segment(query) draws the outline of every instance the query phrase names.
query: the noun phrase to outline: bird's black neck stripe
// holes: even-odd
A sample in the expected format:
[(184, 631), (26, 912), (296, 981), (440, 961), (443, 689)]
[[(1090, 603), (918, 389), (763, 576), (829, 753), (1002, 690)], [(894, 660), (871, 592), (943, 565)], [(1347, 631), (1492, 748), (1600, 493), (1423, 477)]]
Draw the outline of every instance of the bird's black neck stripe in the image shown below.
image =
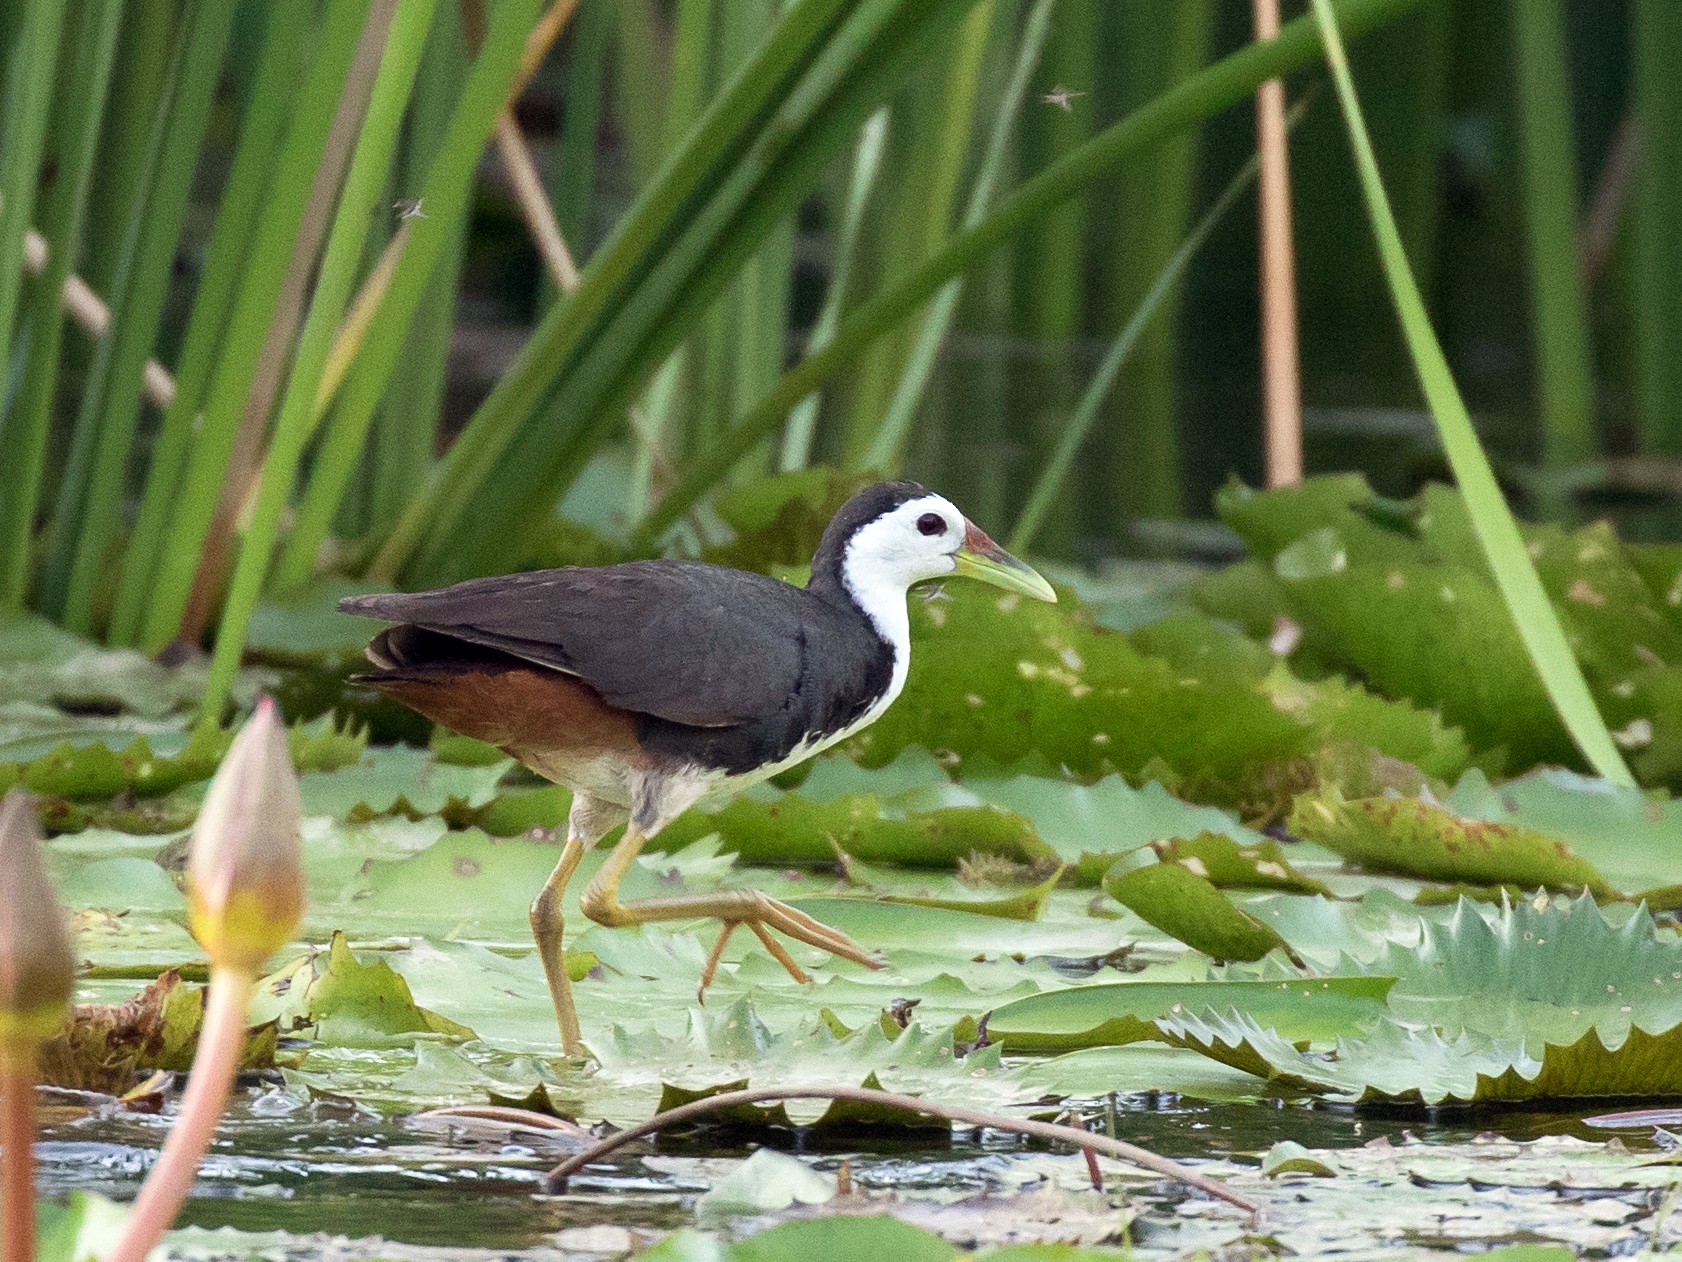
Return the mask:
[(807, 590), (832, 603), (841, 602), (864, 614), (846, 580), (845, 567), (848, 546), (854, 536), (863, 526), (906, 503), (929, 494), (925, 487), (911, 480), (878, 484), (855, 496), (845, 504), (828, 525), (814, 555)]

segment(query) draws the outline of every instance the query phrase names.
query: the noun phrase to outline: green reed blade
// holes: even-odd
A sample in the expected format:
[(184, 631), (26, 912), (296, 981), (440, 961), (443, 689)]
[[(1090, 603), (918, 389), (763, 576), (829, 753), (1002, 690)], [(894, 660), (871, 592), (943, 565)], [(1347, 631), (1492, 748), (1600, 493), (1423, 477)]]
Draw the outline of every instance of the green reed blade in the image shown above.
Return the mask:
[(306, 65), (306, 44), (314, 25), (310, 5), (272, 6), (230, 171), (206, 251), (203, 273), (188, 322), (176, 376), (177, 394), (154, 441), (138, 515), (125, 558), (109, 629), (111, 643), (132, 646), (138, 642), (146, 606), (153, 590), (160, 553), (165, 545), (196, 428), (213, 371), (220, 359), (229, 315), (244, 280), (247, 254), (284, 134), (290, 105)]
[[(917, 409), (927, 389), (941, 345), (955, 315), (965, 281), (961, 278), (946, 283), (930, 305), (903, 373), (865, 453), (862, 468), (886, 470), (893, 467), (904, 448)], [(966, 230), (984, 220), (1010, 154), (1011, 138), (1047, 38), (1056, 0), (1037, 0), (1024, 25), (1021, 41), (1006, 89), (1001, 100), (963, 220)]]
[[(1192, 259), (1231, 207), (1254, 183), (1259, 167), (1259, 160), (1253, 155), (1230, 181), (1164, 265), (1104, 357), (1065, 426), (1053, 456), (1042, 471), (1012, 531), (1006, 547), (1023, 553), (1032, 547), (1039, 528), (1062, 489), (1084, 442), (1089, 437), (1102, 405), (1116, 383), (1119, 374), (1178, 285)], [(1286, 122), (1290, 128), (1302, 113), (1300, 105)]]
[[(808, 350), (821, 348), (829, 341), (840, 321), (852, 275), (864, 213), (878, 176), (889, 120), (888, 110), (880, 110), (865, 123), (860, 133), (840, 221), (835, 240), (832, 265), (822, 308), (810, 335)], [(784, 473), (805, 468), (810, 462), (820, 401), (816, 393), (802, 400), (791, 412), (786, 424), (779, 466)]]
[(1634, 102), (1642, 153), (1636, 196), (1631, 274), (1637, 407), (1643, 450), (1650, 454), (1682, 458), (1682, 286), (1682, 140), (1682, 93), (1677, 86), (1677, 68), (1682, 65), (1682, 7), (1673, 0), (1634, 0)]
[(1374, 237), (1417, 373), (1485, 556), (1548, 695), (1584, 756), (1600, 775), (1620, 786), (1635, 783), (1599, 712), (1494, 477), (1447, 364), (1410, 271), (1356, 97), (1331, 0), (1312, 0), (1314, 19), (1319, 25), (1345, 120)]
[(525, 39), (540, 13), (543, 0), (505, 0), (493, 9), (483, 46), (470, 67), (446, 133), (419, 192), (425, 217), (407, 221), (411, 234), (358, 354), (338, 394), (336, 405), (319, 443), (314, 464), (275, 578), (283, 590), (308, 580), (363, 447), (369, 425), (401, 355), (412, 320), (445, 251), (456, 239), (457, 226), (468, 212), (477, 160), (513, 88)]
[(242, 283), (230, 308), (218, 358), (209, 379), (168, 528), (158, 554), (154, 580), (141, 627), (138, 647), (155, 652), (176, 635), (200, 565), (201, 555), (224, 490), (225, 475), (246, 411), (248, 396), (275, 321), (314, 184), (367, 11), (368, 0), (330, 0), (323, 15), (318, 46), (295, 104), (253, 232)]
[[(977, 110), (981, 76), (994, 31), (994, 4), (989, 0), (971, 9), (948, 50), (927, 76), (916, 78), (892, 103), (887, 167), (897, 175), (878, 198), (880, 228), (867, 239), (878, 278), (901, 275), (951, 234)], [(907, 326), (882, 338), (856, 367), (847, 396), (840, 441), (844, 463), (854, 469), (873, 467), (866, 458), (917, 342), (918, 329)], [(745, 407), (762, 392), (742, 401)]]
[(438, 0), (375, 0), (369, 9), (363, 40), (379, 40), (384, 46), (370, 83), (357, 83), (355, 68), (344, 92), (366, 98), (366, 108), (322, 258), (308, 313), (302, 327), (249, 522), (244, 533), (217, 635), (200, 718), (201, 724), (218, 722), (241, 660), (247, 631), (270, 569), (274, 547), (314, 418), (317, 398), (327, 360), (356, 283), (363, 246), (394, 161), (403, 118)]
[[(713, 199), (673, 224), (678, 233), (650, 275), (613, 310), (585, 347), (578, 367), (556, 383), (542, 403), (542, 423), (527, 425), (471, 451), (485, 466), (449, 483), (454, 492), (428, 522), (428, 539), (415, 572), (429, 581), (493, 564), (513, 534), (541, 515), (615, 430), (615, 415), (662, 357), (684, 336), (742, 264), (788, 213), (891, 90), (952, 30), (971, 0), (866, 0), (817, 58), (808, 77), (790, 93), (786, 110), (756, 136), (746, 160), (723, 172), (724, 184)], [(585, 298), (588, 282), (569, 307)], [(720, 437), (733, 442), (734, 429)]]
[[(1234, 104), (1249, 100), (1259, 83), (1284, 74), (1320, 56), (1323, 45), (1311, 19), (1303, 17), (1286, 24), (1275, 41), (1247, 46), (1164, 92), (1018, 188), (977, 225), (957, 234), (894, 287), (873, 297), (850, 314), (830, 342), (785, 374), (777, 387), (742, 417), (716, 452), (691, 464), (683, 477), (639, 529), (633, 544), (645, 548), (714, 486), (739, 457), (778, 426), (792, 406), (849, 363), (877, 337), (900, 322), (952, 278), (972, 266), (1041, 215), (1139, 151)], [(1423, 0), (1340, 0), (1337, 7), (1344, 28), (1359, 34), (1417, 6)]]
[(671, 233), (673, 220), (708, 196), (748, 148), (755, 133), (858, 0), (800, 0), (777, 26), (754, 62), (713, 102), (684, 145), (669, 156), (659, 177), (649, 184), (587, 266), (582, 286), (569, 301), (552, 309), (442, 462), (427, 490), (412, 501), (369, 572), (388, 579), (408, 561), (421, 537), (441, 515), (453, 521), (456, 513), (445, 504), (470, 497), (515, 431), (530, 420), (547, 387), (566, 368), (606, 307), (652, 268), (658, 242)]
[(11, 347), (23, 272), (16, 262), (22, 258), (25, 232), (33, 221), (41, 161), (54, 94), (53, 84), (67, 11), (59, 0), (29, 0), (17, 22), (16, 41), (6, 62), (4, 97), (0, 104), (0, 261), (0, 346)]
[(196, 0), (178, 29), (167, 109), (153, 124), (146, 163), (144, 207), (131, 218), (109, 301), (112, 325), (96, 351), (73, 429), (69, 460), (48, 534), (40, 600), (43, 611), (60, 618), (68, 628), (86, 634), (93, 630), (95, 597), (103, 587), (104, 569), (117, 538), (127, 472), (140, 410), (143, 369), (155, 342), (172, 279), (175, 254), (238, 0)]
[(1560, 0), (1516, 0), (1508, 6), (1516, 96), (1515, 123), (1519, 146), (1532, 313), (1531, 319), (1541, 421), (1542, 457), (1547, 464), (1571, 464), (1593, 459), (1597, 450), (1588, 318), (1577, 259), (1576, 230), (1578, 197), (1569, 82)]
[(76, 27), (47, 148), (58, 174), (41, 207), (38, 225), (50, 248), (47, 267), (35, 283), (25, 323), (28, 351), (23, 377), (10, 410), (0, 417), (0, 448), (7, 456), (0, 473), (0, 608), (19, 608), (28, 588), (35, 518), (43, 495), (48, 442), (59, 371), (61, 337), (65, 321), (61, 293), (77, 254), (122, 10), (122, 0), (89, 0), (78, 10)]
[[(1183, 509), (1175, 332), (1180, 289), (1175, 285), (1166, 294), (1160, 316), (1146, 326), (1110, 394), (1109, 415), (1122, 419), (1112, 434), (1113, 463), (1084, 487), (1084, 499), (1096, 512), (1084, 520), (1116, 521), (1137, 517), (1172, 517)], [(1116, 319), (1140, 306), (1177, 253), (1192, 223), (1201, 132), (1187, 132), (1118, 173), (1114, 214), (1128, 229), (1109, 249), (1113, 280), (1108, 295)], [(1125, 6), (1113, 14), (1124, 55), (1122, 89), (1136, 102), (1180, 80), (1206, 62), (1215, 7), (1211, 0), (1188, 0), (1172, 6)]]

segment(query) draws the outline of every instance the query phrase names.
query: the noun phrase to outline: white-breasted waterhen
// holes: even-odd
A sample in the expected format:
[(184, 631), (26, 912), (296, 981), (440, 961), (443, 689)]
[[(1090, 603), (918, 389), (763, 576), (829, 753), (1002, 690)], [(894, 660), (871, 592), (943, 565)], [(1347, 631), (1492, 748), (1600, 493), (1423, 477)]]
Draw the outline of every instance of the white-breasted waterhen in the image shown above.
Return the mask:
[(645, 842), (695, 802), (772, 776), (872, 723), (900, 694), (910, 662), (907, 590), (919, 582), (959, 573), (1050, 602), (1056, 595), (1040, 575), (999, 547), (946, 499), (912, 482), (869, 486), (842, 505), (822, 536), (804, 589), (756, 574), (691, 561), (655, 560), (531, 572), (468, 581), (435, 591), (349, 597), (341, 610), (395, 622), (371, 641), (367, 654), (379, 669), (360, 678), (447, 727), (496, 745), (537, 773), (574, 791), (567, 837), (555, 870), (530, 909), (532, 928), (559, 1020), (564, 1052), (578, 1052), (579, 1028), (562, 950), (561, 894), (586, 849), (623, 821), (628, 829), (580, 897), (583, 913), (604, 926), (714, 916), (725, 923), (700, 982), (704, 991), (732, 930), (746, 924), (796, 980), (809, 980), (770, 930), (873, 967), (880, 962), (844, 934), (753, 888), (621, 902), (616, 889)]

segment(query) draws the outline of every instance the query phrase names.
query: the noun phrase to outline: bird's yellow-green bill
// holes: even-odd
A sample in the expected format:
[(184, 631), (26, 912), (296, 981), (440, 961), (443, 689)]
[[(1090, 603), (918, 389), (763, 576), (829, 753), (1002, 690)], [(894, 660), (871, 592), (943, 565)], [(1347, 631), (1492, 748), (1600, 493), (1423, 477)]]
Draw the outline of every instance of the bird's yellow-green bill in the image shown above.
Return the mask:
[(967, 522), (965, 541), (956, 554), (956, 572), (1008, 590), (1018, 592), (1036, 599), (1056, 603), (1057, 596), (1048, 581), (1032, 568), (1002, 548), (972, 523)]

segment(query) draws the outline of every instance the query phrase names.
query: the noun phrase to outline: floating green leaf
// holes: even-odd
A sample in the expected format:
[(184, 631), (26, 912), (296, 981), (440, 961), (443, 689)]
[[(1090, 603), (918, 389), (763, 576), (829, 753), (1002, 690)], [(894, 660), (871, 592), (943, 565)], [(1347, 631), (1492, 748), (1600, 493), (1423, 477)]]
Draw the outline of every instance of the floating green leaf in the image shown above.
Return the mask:
[(748, 864), (833, 864), (836, 847), (864, 861), (949, 869), (973, 852), (997, 855), (1028, 865), (1055, 862), (1056, 854), (1039, 837), (1032, 823), (1018, 814), (988, 806), (955, 806), (911, 813), (900, 818), (884, 813), (874, 796), (848, 796), (817, 804), (794, 792), (771, 802), (739, 797), (715, 810), (691, 810), (663, 830), (656, 840), (661, 849), (679, 849), (712, 832), (720, 834), (723, 849), (734, 851)]
[(473, 1038), (472, 1030), (415, 1005), (407, 983), (383, 959), (367, 965), (356, 959), (342, 933), (335, 933), (326, 950), (316, 950), (282, 967), (259, 983), (252, 1013), (263, 1021), (277, 1021), (285, 1033), (305, 1031), (322, 1041), (345, 1047), (382, 1047), (412, 1043), (416, 1037)]
[(1585, 889), (1604, 899), (1618, 896), (1604, 878), (1559, 839), (1518, 825), (1461, 818), (1432, 802), (1414, 798), (1386, 797), (1345, 800), (1336, 794), (1298, 799), (1288, 825), (1294, 833), (1322, 845), (1368, 871), (1398, 873), (1433, 880), (1488, 885), (1513, 884), (1557, 890)]
[(1012, 1051), (1058, 1051), (1160, 1038), (1155, 1022), (1188, 1013), (1237, 1011), (1265, 1026), (1285, 1031), (1289, 1039), (1328, 1039), (1340, 1033), (1351, 1033), (1383, 1017), (1385, 997), (1393, 984), (1392, 978), (1338, 976), (1286, 981), (1127, 982), (1072, 987), (1021, 999), (994, 1010), (988, 1024), (988, 1033)]
[(1256, 961), (1277, 949), (1289, 954), (1290, 948), (1276, 931), (1235, 905), (1204, 876), (1184, 861), (1159, 860), (1153, 849), (1146, 847), (1117, 861), (1102, 878), (1105, 891), (1146, 922), (1190, 946), (1218, 960)]
[(1265, 1177), (1273, 1178), (1285, 1174), (1304, 1174), (1316, 1177), (1333, 1178), (1337, 1172), (1298, 1142), (1290, 1140), (1284, 1140), (1275, 1144), (1263, 1157), (1262, 1172)]

